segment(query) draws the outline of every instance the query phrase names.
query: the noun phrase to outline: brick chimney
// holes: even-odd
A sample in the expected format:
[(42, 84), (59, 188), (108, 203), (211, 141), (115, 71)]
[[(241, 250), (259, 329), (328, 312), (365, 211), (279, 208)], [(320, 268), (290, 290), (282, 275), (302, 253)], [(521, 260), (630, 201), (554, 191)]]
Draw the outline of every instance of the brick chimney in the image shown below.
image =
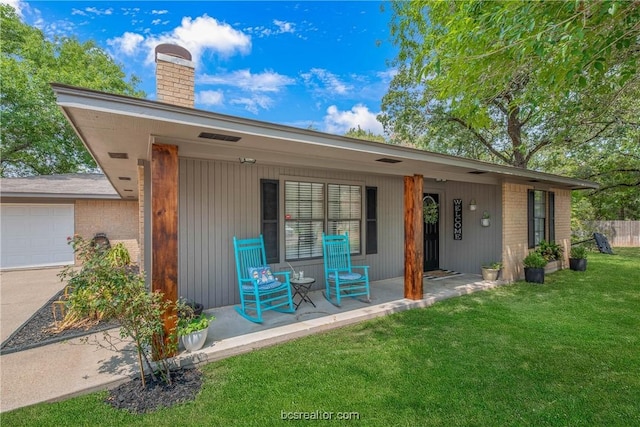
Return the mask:
[(190, 52), (183, 47), (171, 44), (160, 44), (155, 49), (157, 93), (157, 99), (162, 102), (192, 108), (194, 108), (194, 66)]

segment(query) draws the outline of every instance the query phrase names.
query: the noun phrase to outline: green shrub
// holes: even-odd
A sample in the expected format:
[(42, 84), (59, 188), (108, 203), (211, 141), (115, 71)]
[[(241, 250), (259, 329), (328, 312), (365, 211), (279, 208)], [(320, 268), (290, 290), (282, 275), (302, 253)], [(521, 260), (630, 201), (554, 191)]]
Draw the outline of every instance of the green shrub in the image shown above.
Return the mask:
[(583, 246), (575, 246), (571, 248), (570, 253), (570, 258), (575, 259), (586, 259), (587, 257), (587, 249)]
[(547, 265), (547, 260), (537, 251), (535, 251), (530, 253), (524, 258), (523, 263), (525, 268), (543, 268)]
[(559, 245), (554, 242), (548, 242), (544, 240), (541, 240), (536, 251), (537, 252), (544, 257), (547, 262), (557, 260), (561, 258), (563, 253), (563, 248)]

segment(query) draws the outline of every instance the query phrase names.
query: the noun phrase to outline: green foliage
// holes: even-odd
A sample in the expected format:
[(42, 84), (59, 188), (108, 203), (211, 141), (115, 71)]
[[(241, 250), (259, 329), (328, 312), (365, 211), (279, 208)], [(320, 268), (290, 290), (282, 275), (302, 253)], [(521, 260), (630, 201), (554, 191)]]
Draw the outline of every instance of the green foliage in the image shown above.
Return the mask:
[[(164, 317), (166, 312), (175, 310), (175, 303), (165, 300), (161, 293), (149, 291), (146, 287), (144, 275), (139, 273), (129, 265), (128, 253), (124, 247), (115, 245), (111, 250), (99, 245), (95, 245), (76, 234), (69, 242), (82, 266), (79, 271), (72, 266), (65, 268), (59, 275), (62, 280), (67, 280), (73, 291), (69, 297), (67, 314), (60, 328), (74, 326), (88, 319), (116, 319), (120, 325), (120, 339), (128, 338), (132, 339), (136, 348), (142, 381), (144, 386), (144, 366), (148, 367), (154, 379), (156, 371), (164, 382), (170, 382), (170, 366), (166, 356), (177, 349), (175, 331), (168, 331), (173, 336), (167, 337), (164, 328)], [(103, 336), (111, 349), (117, 349), (108, 331)], [(153, 358), (157, 359), (155, 365), (151, 362)]]
[(0, 50), (0, 79), (2, 86), (0, 93), (0, 104), (2, 108), (0, 156), (0, 176), (19, 176), (64, 173), (93, 170), (96, 166), (91, 156), (82, 144), (56, 104), (50, 83), (55, 82), (115, 93), (143, 97), (144, 93), (135, 89), (139, 79), (133, 76), (128, 83), (120, 66), (92, 41), (82, 43), (70, 36), (49, 41), (40, 30), (24, 24), (11, 6), (0, 3)]
[(580, 245), (575, 245), (577, 246), (572, 246), (570, 250), (570, 258), (575, 259), (586, 259), (587, 257), (587, 250), (584, 246)]
[(545, 240), (541, 240), (537, 248), (536, 247), (536, 252), (540, 254), (547, 262), (557, 260), (561, 258), (564, 251), (561, 246), (554, 242), (548, 242)]
[(377, 142), (385, 143), (386, 141), (383, 135), (377, 135), (370, 131), (366, 131), (359, 126), (356, 128), (350, 128), (345, 135), (348, 137), (366, 140)]
[(588, 143), (598, 144), (605, 139), (616, 142), (614, 135), (638, 128), (640, 81), (637, 77), (640, 33), (640, 6), (637, 2), (617, 1), (558, 2), (492, 1), (469, 0), (452, 2), (430, 1), (413, 2), (397, 1), (393, 3), (392, 38), (400, 50), (394, 64), (398, 70), (383, 101), (383, 112), (379, 117), (387, 133), (394, 136), (394, 143), (409, 143), (438, 152), (498, 162), (525, 168), (539, 168), (555, 150), (567, 158)]
[(191, 318), (179, 318), (178, 323), (178, 334), (182, 336), (208, 328), (211, 322), (215, 320), (215, 316), (210, 316), (203, 313), (198, 316), (195, 316)]
[(122, 242), (119, 242), (111, 248), (106, 252), (106, 257), (107, 259), (113, 267), (123, 267), (131, 264), (131, 259), (130, 255), (128, 251)]
[(215, 316), (202, 313), (200, 315), (196, 316), (192, 305), (188, 304), (186, 300), (180, 298), (176, 304), (176, 312), (178, 316), (178, 320), (177, 324), (179, 336), (202, 330), (208, 328), (211, 322), (215, 321)]
[(526, 256), (523, 260), (523, 264), (525, 268), (543, 268), (547, 265), (547, 260), (537, 251), (533, 251)]
[(423, 218), (425, 223), (430, 224), (437, 224), (439, 217), (439, 208), (438, 204), (434, 202), (430, 203), (423, 203)]
[[(580, 425), (615, 426), (637, 425), (640, 420), (638, 368), (640, 361), (638, 325), (640, 321), (640, 248), (616, 248), (617, 255), (593, 254), (588, 271), (578, 274), (567, 269), (546, 276), (545, 286), (531, 286), (521, 283), (441, 301), (424, 309), (415, 309), (302, 338), (204, 365), (204, 384), (195, 401), (141, 416), (114, 409), (104, 403), (105, 392), (76, 397), (60, 402), (49, 402), (0, 413), (2, 426), (56, 426), (61, 425), (120, 426), (141, 425), (282, 426), (281, 411), (355, 411), (360, 419), (341, 424), (376, 426), (495, 426), (557, 426)], [(341, 425), (335, 419), (313, 423), (319, 425)]]
[(502, 262), (494, 262), (481, 266), (484, 268), (498, 270), (502, 269)]

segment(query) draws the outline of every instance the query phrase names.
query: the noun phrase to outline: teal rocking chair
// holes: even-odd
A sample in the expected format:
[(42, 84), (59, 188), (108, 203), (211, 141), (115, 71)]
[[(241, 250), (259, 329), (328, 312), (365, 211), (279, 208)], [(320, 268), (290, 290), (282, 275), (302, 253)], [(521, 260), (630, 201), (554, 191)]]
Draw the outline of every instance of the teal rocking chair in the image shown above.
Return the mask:
[(323, 232), (323, 248), (325, 279), (325, 290), (324, 295), (327, 300), (336, 306), (340, 307), (342, 297), (346, 296), (354, 298), (363, 296), (367, 296), (365, 302), (370, 303), (370, 294), (368, 270), (369, 266), (352, 266), (348, 233), (344, 235), (325, 235)]
[(234, 235), (233, 239), (241, 305), (235, 307), (236, 311), (245, 318), (253, 322), (262, 323), (263, 319), (262, 315), (263, 311), (272, 310), (287, 313), (295, 313), (288, 271), (273, 273), (266, 261), (265, 249), (263, 236), (261, 235), (257, 238), (239, 240)]

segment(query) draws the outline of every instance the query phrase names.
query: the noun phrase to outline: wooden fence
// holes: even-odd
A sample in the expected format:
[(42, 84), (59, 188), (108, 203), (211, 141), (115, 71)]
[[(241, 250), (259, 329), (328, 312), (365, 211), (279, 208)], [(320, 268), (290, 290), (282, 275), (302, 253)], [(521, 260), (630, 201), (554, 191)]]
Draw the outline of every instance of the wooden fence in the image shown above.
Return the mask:
[(606, 236), (611, 246), (616, 247), (640, 247), (640, 221), (623, 221), (595, 221), (591, 223), (591, 225), (594, 231), (599, 232)]

